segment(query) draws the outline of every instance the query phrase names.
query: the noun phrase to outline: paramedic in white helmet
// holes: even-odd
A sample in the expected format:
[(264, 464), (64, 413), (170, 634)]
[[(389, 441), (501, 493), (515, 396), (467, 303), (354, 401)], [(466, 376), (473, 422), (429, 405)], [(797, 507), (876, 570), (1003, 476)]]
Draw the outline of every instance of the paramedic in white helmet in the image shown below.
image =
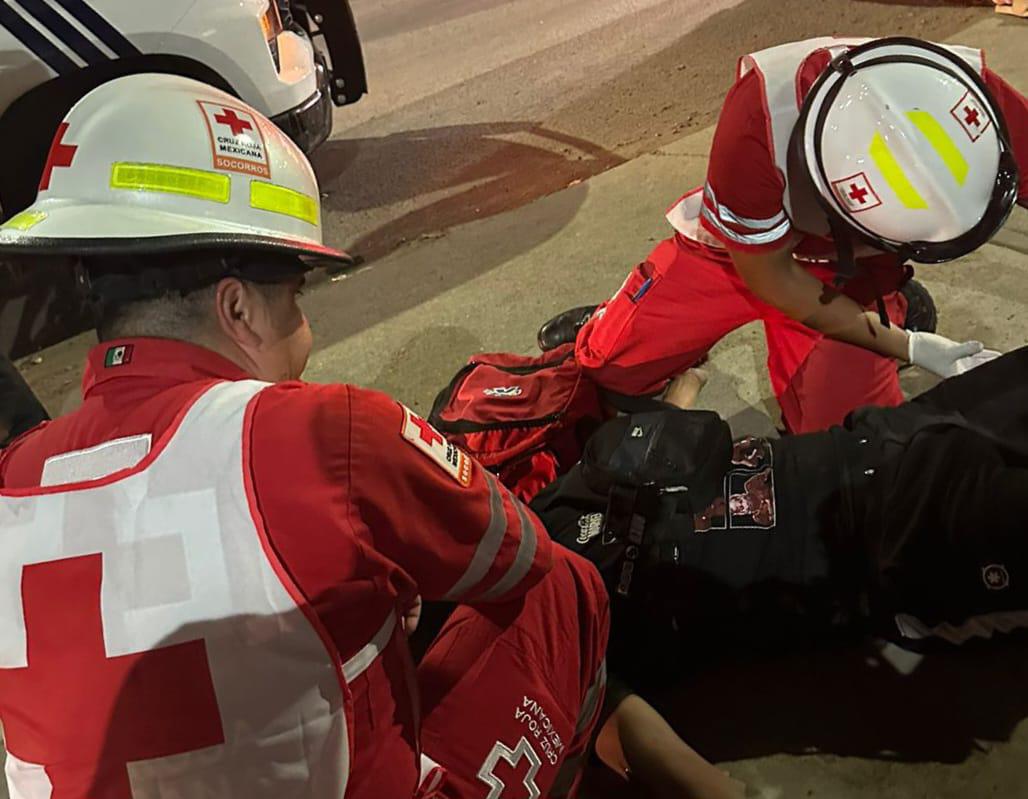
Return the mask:
[[(0, 704), (10, 796), (86, 798), (361, 799), (497, 796), (506, 780), (523, 795), (570, 796), (602, 701), (608, 616), (605, 589), (592, 565), (553, 546), (540, 521), (493, 478), (416, 414), (386, 395), (345, 384), (315, 385), (299, 381), (311, 349), (311, 330), (296, 301), (307, 270), (321, 262), (347, 262), (348, 255), (323, 244), (318, 184), (302, 152), (256, 110), (207, 85), (170, 75), (132, 75), (100, 86), (75, 105), (59, 128), (39, 199), (0, 229), (0, 256), (75, 255), (98, 308), (99, 343), (87, 357), (81, 408), (15, 439), (0, 455)], [(416, 623), (422, 598), (457, 601), (458, 608), (416, 671), (405, 639)]]
[(864, 404), (895, 405), (902, 401), (895, 360), (913, 363), (944, 377), (962, 372), (988, 356), (977, 341), (959, 343), (925, 331), (923, 322), (904, 326), (908, 302), (931, 304), (923, 288), (908, 282), (912, 271), (907, 262), (935, 263), (960, 257), (987, 242), (1003, 223), (1016, 201), (1028, 198), (1028, 105), (1023, 95), (986, 68), (981, 51), (902, 38), (872, 40), (825, 37), (778, 46), (741, 58), (736, 81), (725, 100), (710, 152), (706, 184), (682, 197), (667, 212), (675, 235), (659, 244), (609, 301), (600, 306), (575, 309), (552, 319), (539, 333), (543, 349), (577, 337), (576, 357), (604, 388), (621, 395), (651, 394), (701, 359), (727, 333), (753, 320), (763, 320), (768, 343), (770, 379), (788, 431), (805, 433), (839, 423), (850, 409)]

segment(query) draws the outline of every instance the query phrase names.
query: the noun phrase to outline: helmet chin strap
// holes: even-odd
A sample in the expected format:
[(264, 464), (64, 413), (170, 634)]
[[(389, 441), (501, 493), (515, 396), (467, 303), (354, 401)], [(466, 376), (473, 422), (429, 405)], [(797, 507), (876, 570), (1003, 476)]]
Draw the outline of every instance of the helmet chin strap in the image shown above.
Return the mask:
[(835, 286), (840, 287), (850, 280), (855, 277), (857, 269), (853, 244), (848, 226), (837, 216), (833, 214), (826, 215), (836, 252), (836, 273)]
[[(857, 269), (854, 247), (851, 231), (848, 226), (838, 214), (826, 214), (836, 251), (836, 266), (837, 272), (834, 283), (839, 288), (856, 275)], [(889, 329), (891, 325), (881, 293), (875, 285), (876, 306), (882, 326)], [(874, 283), (873, 273), (869, 270), (868, 277)]]
[[(805, 124), (805, 113), (794, 128), (787, 154), (787, 166), (794, 222), (807, 222), (803, 229), (819, 235), (826, 231), (832, 238), (836, 251), (834, 286), (840, 288), (856, 276), (858, 267), (856, 262), (853, 231), (841, 215), (835, 212), (819, 199), (819, 194), (813, 180), (802, 146), (801, 134)], [(876, 305), (882, 324), (887, 328), (891, 326), (882, 297), (876, 290)], [(841, 72), (852, 71), (852, 65), (847, 60), (845, 68), (839, 68)], [(820, 227), (821, 220), (827, 222), (827, 231)]]

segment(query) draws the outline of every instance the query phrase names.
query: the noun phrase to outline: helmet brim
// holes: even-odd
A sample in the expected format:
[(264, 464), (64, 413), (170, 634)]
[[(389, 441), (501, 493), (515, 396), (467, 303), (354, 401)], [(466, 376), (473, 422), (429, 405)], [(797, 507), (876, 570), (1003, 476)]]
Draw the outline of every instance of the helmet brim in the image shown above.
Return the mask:
[(313, 239), (283, 236), (279, 233), (255, 227), (242, 226), (212, 218), (203, 219), (123, 205), (39, 203), (25, 214), (39, 214), (42, 218), (22, 230), (8, 226), (0, 230), (0, 255), (119, 256), (186, 252), (195, 250), (256, 251), (298, 256), (312, 266), (355, 263), (353, 257), (344, 251), (324, 245)]

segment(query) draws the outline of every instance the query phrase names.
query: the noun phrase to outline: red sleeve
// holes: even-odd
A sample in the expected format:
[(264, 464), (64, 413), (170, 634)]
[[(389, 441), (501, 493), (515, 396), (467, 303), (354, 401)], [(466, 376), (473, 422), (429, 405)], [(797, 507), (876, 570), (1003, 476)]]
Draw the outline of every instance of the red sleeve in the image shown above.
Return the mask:
[(350, 387), (350, 440), (349, 477), (354, 506), (369, 532), (373, 547), (406, 570), (414, 579), (423, 598), (462, 601), (497, 601), (520, 595), (539, 581), (552, 567), (552, 543), (540, 520), (474, 460), (449, 443), (423, 420), (386, 395)]
[(764, 106), (762, 80), (757, 70), (752, 70), (735, 83), (726, 97), (711, 147), (701, 220), (702, 227), (730, 249), (759, 252), (780, 249), (791, 232), (791, 226), (785, 212), (783, 201), (785, 182), (775, 165), (770, 142), (769, 123)]
[(1020, 171), (1019, 203), (1028, 207), (1028, 99), (989, 69), (985, 68), (983, 72), (983, 78), (994, 100), (999, 107), (1007, 124), (1013, 150)]

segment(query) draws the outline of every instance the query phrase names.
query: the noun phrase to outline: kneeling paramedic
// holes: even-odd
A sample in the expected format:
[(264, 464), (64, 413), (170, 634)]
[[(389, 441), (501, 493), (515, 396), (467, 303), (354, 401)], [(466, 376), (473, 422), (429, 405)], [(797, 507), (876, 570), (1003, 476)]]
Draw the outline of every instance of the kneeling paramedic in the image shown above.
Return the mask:
[(837, 424), (856, 406), (902, 403), (895, 360), (913, 363), (945, 378), (963, 371), (981, 343), (958, 343), (922, 330), (905, 332), (906, 298), (900, 291), (912, 273), (907, 261), (927, 264), (953, 260), (985, 244), (1001, 226), (1017, 200), (1028, 201), (1028, 101), (985, 66), (981, 51), (900, 38), (873, 40), (822, 38), (780, 45), (740, 60), (738, 79), (725, 99), (710, 153), (706, 185), (680, 198), (666, 215), (676, 234), (658, 245), (600, 310), (576, 309), (555, 318), (539, 332), (543, 348), (577, 337), (576, 358), (598, 383), (611, 392), (628, 395), (657, 394), (672, 377), (701, 361), (716, 341), (750, 321), (762, 320), (768, 343), (771, 384), (789, 432), (809, 432)]
[[(316, 385), (299, 381), (312, 346), (311, 330), (295, 299), (312, 264), (349, 260), (345, 253), (322, 245), (318, 184), (305, 156), (264, 117), (224, 92), (172, 75), (134, 75), (96, 88), (72, 109), (59, 129), (38, 201), (0, 230), (0, 256), (75, 255), (98, 308), (100, 343), (87, 358), (81, 407), (16, 439), (0, 456), (0, 692), (11, 796), (129, 797), (468, 797), (570, 795), (603, 695), (608, 599), (592, 564), (554, 546), (535, 516), (417, 415), (383, 394), (344, 384)], [(463, 603), (415, 671), (406, 638), (416, 623), (421, 600), (445, 598)]]

